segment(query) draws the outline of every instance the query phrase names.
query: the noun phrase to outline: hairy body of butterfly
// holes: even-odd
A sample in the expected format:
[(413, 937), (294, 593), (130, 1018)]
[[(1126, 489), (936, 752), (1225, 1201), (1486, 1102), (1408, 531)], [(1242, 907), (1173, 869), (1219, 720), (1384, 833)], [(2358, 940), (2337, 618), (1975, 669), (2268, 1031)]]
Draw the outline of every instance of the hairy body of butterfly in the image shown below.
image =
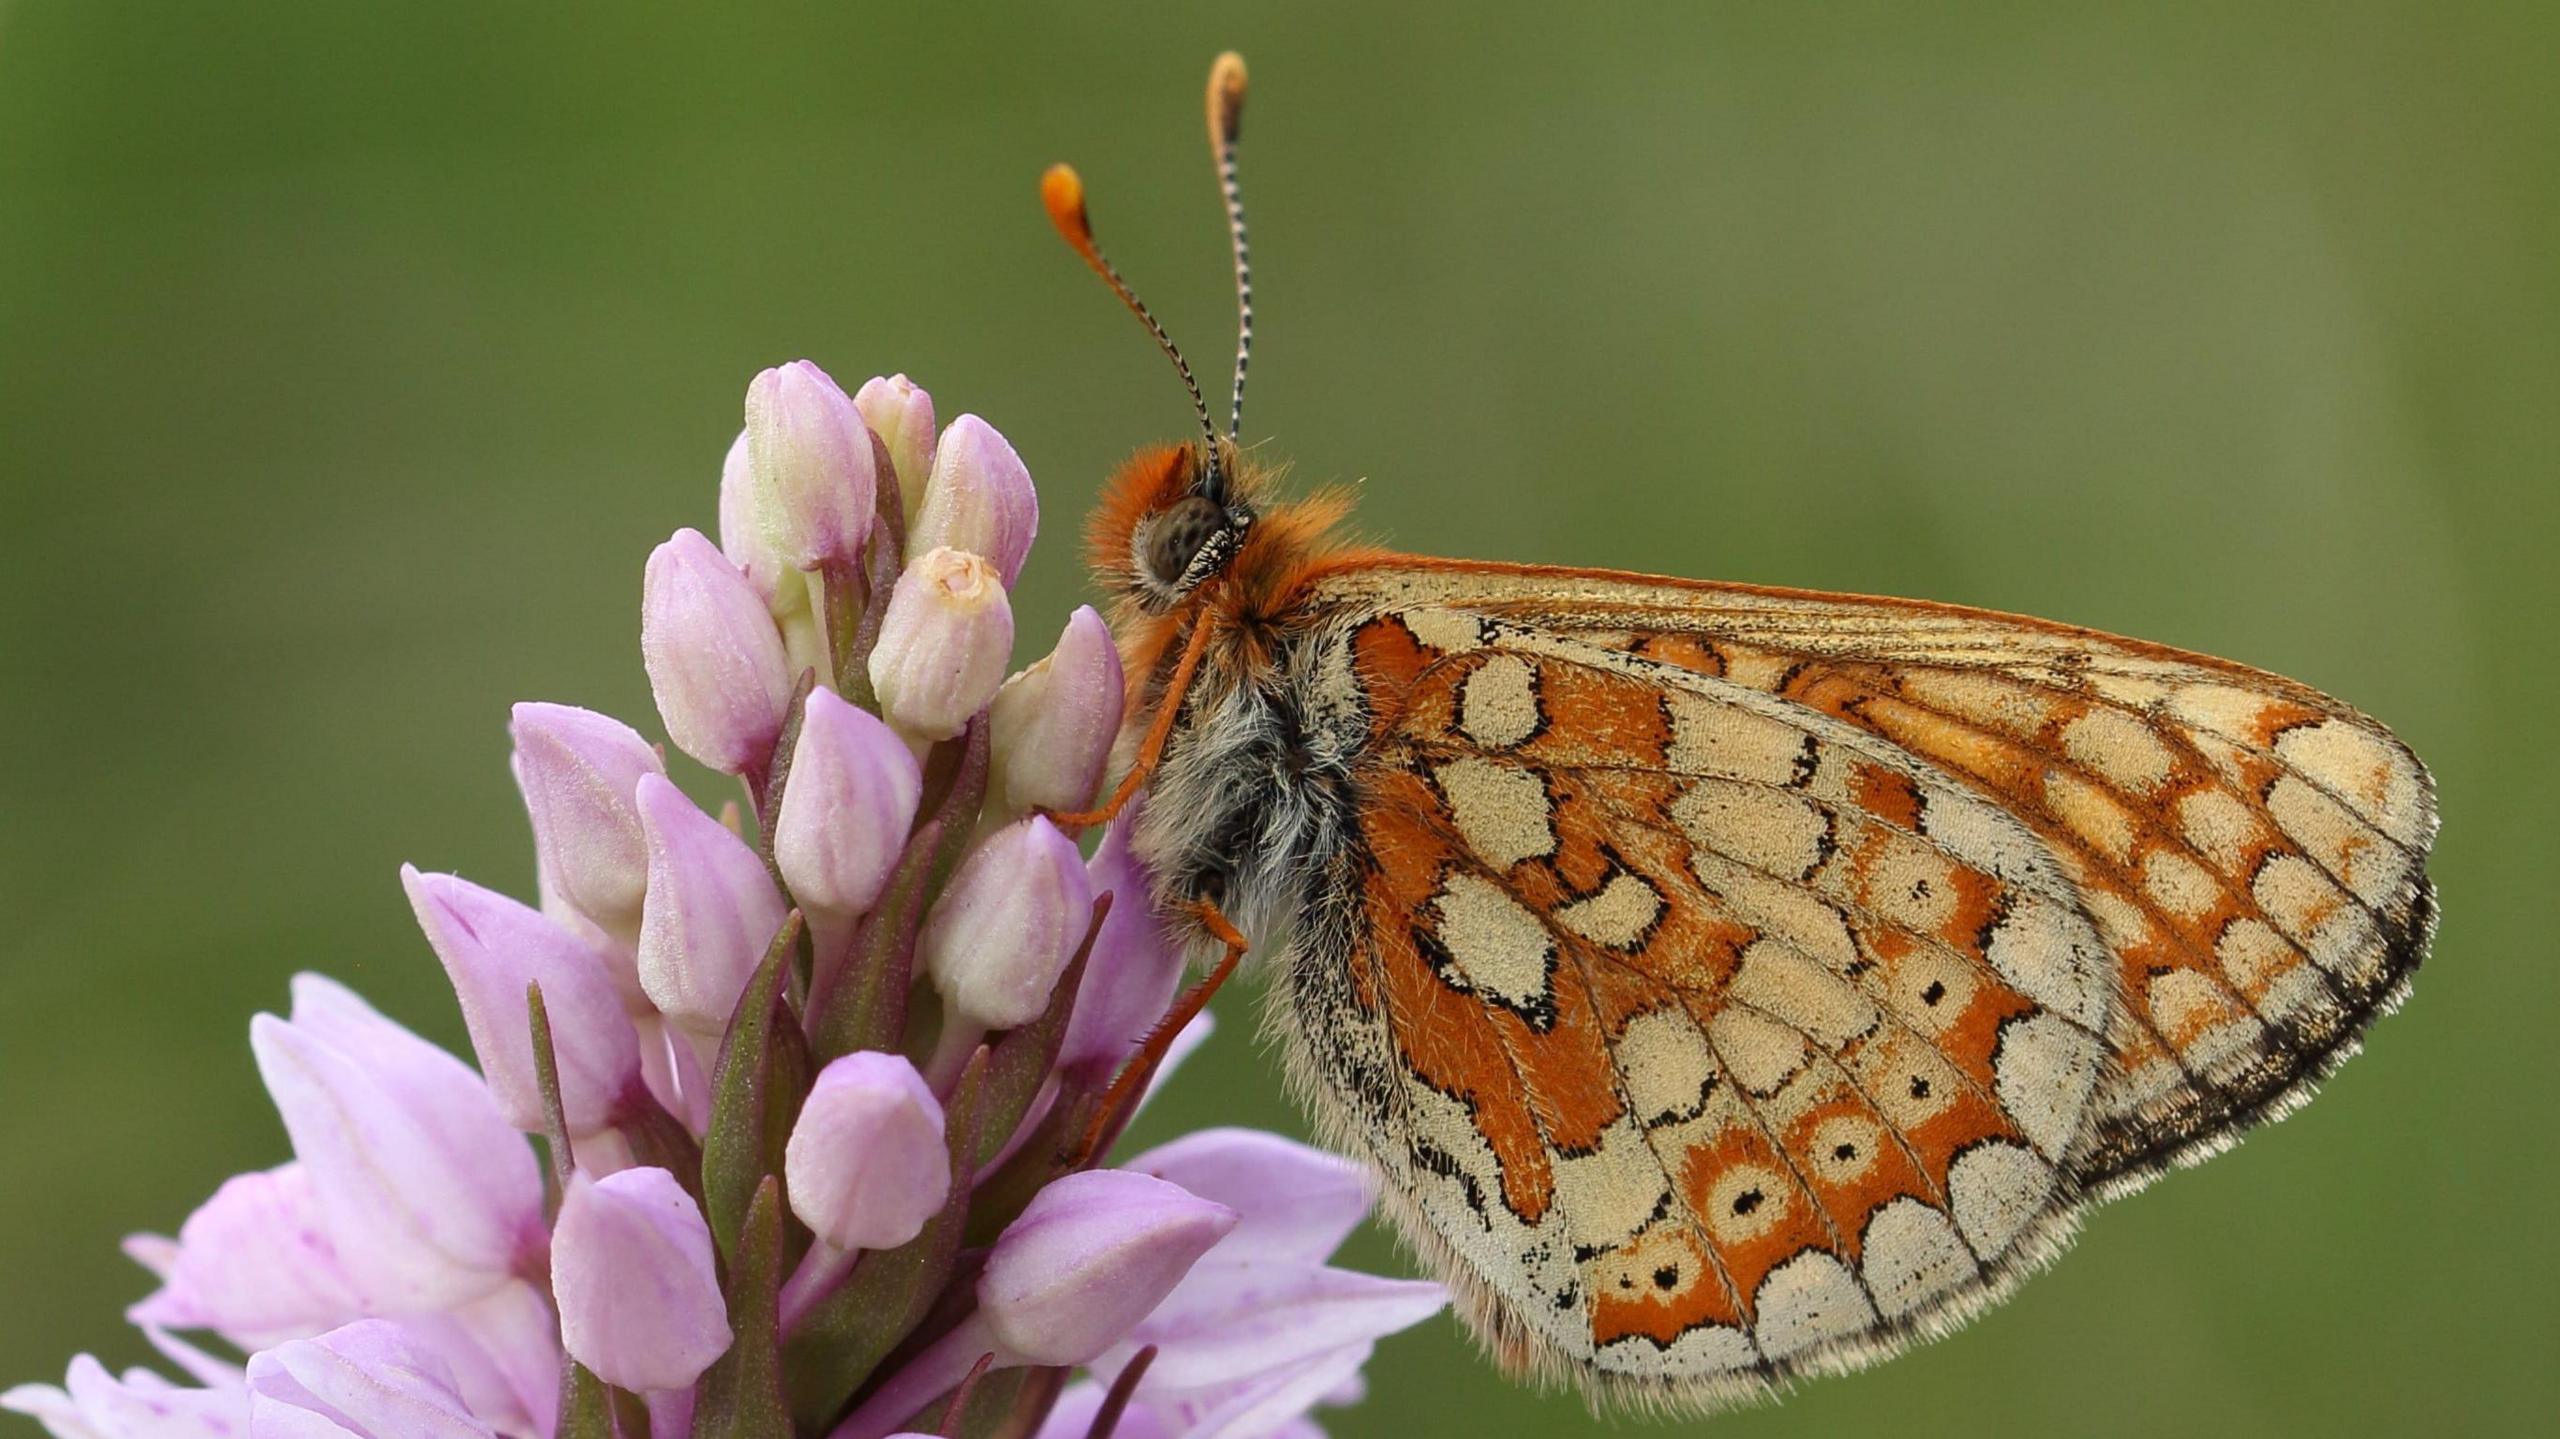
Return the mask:
[(1146, 728), (1197, 640), (1135, 835), (1169, 914), (1212, 903), (1270, 955), (1269, 1028), (1324, 1139), (1377, 1168), (1387, 1209), (1499, 1360), (1642, 1404), (1714, 1407), (1802, 1374), (1855, 1367), (1958, 1323), (2060, 1249), (2082, 1207), (2217, 1151), (2303, 1099), (2405, 991), (2433, 918), (2422, 863), (2435, 821), (2425, 770), (2382, 727), (2312, 689), (2226, 662), (2056, 624), (1942, 605), (1398, 556), (1338, 542), (1338, 498), (1262, 510), (1260, 476), (1221, 443), (1217, 566), (1195, 574), (1203, 447), (1145, 454), (1116, 479), (1091, 532)]
[(1384, 1207), (1500, 1362), (1650, 1408), (1716, 1408), (1807, 1373), (1854, 1368), (1955, 1325), (2058, 1252), (2083, 1208), (2214, 1153), (2303, 1100), (2402, 996), (2432, 930), (2433, 790), (2423, 766), (2383, 727), (2317, 690), (2225, 661), (2049, 622), (1946, 605), (1567, 569), (1422, 559), (1344, 543), (1338, 495), (1278, 505), (1236, 444), (1253, 323), (1235, 148), (1245, 71), (1232, 54), (1213, 66), (1206, 107), (1235, 254), (1240, 320), (1230, 423), (1220, 438), (1187, 362), (1095, 244), (1078, 177), (1059, 165), (1042, 182), (1051, 222), (1158, 340), (1189, 389), (1203, 440), (1139, 455), (1109, 485), (1087, 537), (1134, 685), (1124, 778), (1091, 824), (1148, 788), (1133, 837), (1164, 912), (1225, 955), (1113, 1086), (1123, 1102), (1248, 942), (1269, 954), (1267, 1026), (1322, 1137), (1376, 1168)]

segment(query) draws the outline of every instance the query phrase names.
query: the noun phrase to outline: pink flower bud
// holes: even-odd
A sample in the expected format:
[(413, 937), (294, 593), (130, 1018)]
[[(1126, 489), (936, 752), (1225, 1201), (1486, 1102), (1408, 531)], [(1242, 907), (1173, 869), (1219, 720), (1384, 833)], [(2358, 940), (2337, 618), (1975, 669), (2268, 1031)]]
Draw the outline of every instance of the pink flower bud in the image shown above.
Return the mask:
[(639, 733), (611, 717), (567, 705), (522, 702), (513, 708), (509, 731), (515, 747), (515, 768), (533, 830), (540, 872), (553, 894), (607, 930), (627, 934), (637, 922), (646, 874), (645, 851), (632, 795), (640, 775), (665, 772), (658, 752)]
[(938, 990), (957, 1014), (986, 1029), (1011, 1029), (1040, 1015), (1090, 922), (1091, 888), (1076, 845), (1046, 818), (1036, 816), (1010, 824), (987, 837), (961, 864), (926, 917), (919, 942), (925, 964)]
[(1006, 593), (993, 567), (976, 553), (936, 547), (913, 558), (896, 583), (867, 667), (886, 716), (903, 731), (928, 739), (946, 739), (960, 734), (973, 714), (990, 703), (1002, 680), (1013, 643), (1013, 624)]
[(863, 913), (871, 908), (904, 848), (921, 794), (921, 772), (913, 754), (884, 722), (823, 687), (809, 693), (774, 833), (775, 860), (798, 905), (847, 915)]
[(315, 1338), (283, 1344), (253, 1356), (247, 1367), (251, 1435), (277, 1439), (493, 1439), (494, 1431), (471, 1412), (458, 1391), (453, 1372), (440, 1356), (414, 1340), (402, 1325), (380, 1318), (348, 1324)]
[[(796, 568), (773, 547), (771, 535), (758, 520), (754, 507), (758, 499), (751, 469), (748, 436), (742, 428), (724, 457), (717, 509), (720, 547), (724, 556), (737, 566), (770, 608), (783, 613), (803, 599), (795, 582), (785, 589)], [(790, 595), (791, 604), (777, 604), (777, 595)]]
[(1109, 827), (1087, 870), (1092, 892), (1112, 894), (1113, 900), (1090, 955), (1057, 1062), (1061, 1069), (1086, 1065), (1114, 1071), (1134, 1054), (1136, 1045), (1170, 1009), (1184, 972), (1184, 955), (1153, 910), (1152, 880), (1135, 856), (1130, 842), (1138, 811), (1134, 804)]
[(658, 709), (676, 746), (699, 761), (723, 773), (738, 774), (765, 763), (781, 728), (793, 686), (782, 640), (764, 602), (740, 571), (696, 530), (682, 529), (652, 553), (645, 571), (642, 632), (644, 661)]
[(1007, 589), (1014, 585), (1038, 530), (1038, 504), (1032, 480), (1015, 451), (993, 427), (974, 415), (963, 414), (943, 432), (907, 546), (911, 555), (939, 545), (981, 554), (995, 567)]
[(1052, 653), (1005, 682), (991, 706), (993, 756), (1001, 777), (1000, 805), (1008, 812), (1079, 810), (1093, 799), (1122, 719), (1123, 679), (1116, 643), (1105, 621), (1087, 605), (1073, 613)]
[(870, 429), (879, 437), (891, 459), (904, 513), (911, 521), (916, 514), (936, 453), (934, 408), (929, 394), (903, 374), (868, 380), (855, 394), (855, 405)]
[(856, 554), (875, 519), (876, 467), (871, 435), (851, 398), (817, 365), (800, 359), (759, 374), (748, 389), (745, 408), (751, 499), (746, 507), (749, 523), (765, 532), (765, 546), (784, 563), (803, 570)]
[(519, 1257), (541, 1234), (542, 1181), (532, 1150), (504, 1117), (481, 1080), (460, 1062), (380, 1015), (343, 987), (313, 974), (296, 978), (292, 1020), (261, 1014), (251, 1024), (252, 1051), (309, 1180), (312, 1203), (352, 1287), (375, 1313), (452, 1308), (508, 1283)]
[(1225, 1206), (1195, 1197), (1177, 1185), (1128, 1171), (1096, 1170), (1067, 1175), (1042, 1190), (996, 1241), (977, 1285), (980, 1309), (995, 1337), (1022, 1362), (1046, 1365), (1080, 1365), (1100, 1354), (1158, 1305), (1197, 1260), (1236, 1225), (1237, 1214)]
[(543, 1129), (546, 1117), (535, 1075), (527, 1001), (527, 985), (540, 983), (551, 1030), (565, 1119), (572, 1136), (610, 1127), (617, 1104), (639, 1084), (637, 1036), (603, 956), (585, 940), (514, 900), (448, 874), (427, 875), (404, 865), (401, 877), (418, 922), (453, 984), (481, 1069), (509, 1122), (527, 1132)]
[(835, 1060), (820, 1073), (800, 1112), (785, 1149), (785, 1175), (792, 1211), (821, 1238), (840, 1249), (888, 1249), (912, 1240), (949, 1197), (950, 1175), (942, 1109), (914, 1066), (902, 1056), (859, 1051)]
[(737, 1002), (785, 918), (787, 909), (757, 853), (661, 776), (643, 776), (636, 792), (649, 852), (649, 874), (638, 952), (640, 981), (650, 1000), (674, 1023), (699, 1037), (723, 1034)]
[(732, 1333), (716, 1275), (711, 1234), (696, 1204), (670, 1172), (659, 1168), (632, 1168), (595, 1180), (581, 1173), (573, 1178), (554, 1228), (552, 1275), (564, 1346), (569, 1354), (610, 1385), (636, 1391), (680, 1389), (691, 1384), (730, 1347)]

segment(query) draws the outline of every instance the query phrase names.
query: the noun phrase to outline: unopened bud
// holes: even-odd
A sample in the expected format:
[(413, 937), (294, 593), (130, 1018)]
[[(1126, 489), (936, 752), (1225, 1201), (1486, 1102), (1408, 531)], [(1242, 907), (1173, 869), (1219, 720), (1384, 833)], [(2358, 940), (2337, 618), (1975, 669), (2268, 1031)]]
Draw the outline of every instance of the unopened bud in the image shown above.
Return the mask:
[(747, 519), (764, 531), (767, 546), (784, 563), (803, 570), (856, 554), (874, 521), (877, 478), (871, 435), (852, 399), (817, 365), (800, 359), (760, 373), (750, 385), (745, 406), (751, 498)]
[(840, 1249), (888, 1249), (912, 1241), (949, 1197), (950, 1173), (942, 1109), (914, 1066), (902, 1056), (866, 1051), (839, 1057), (821, 1072), (802, 1107), (786, 1146), (785, 1175), (792, 1211), (822, 1239)]
[(1157, 1306), (1203, 1254), (1237, 1225), (1236, 1211), (1193, 1195), (1173, 1183), (1122, 1170), (1091, 1170), (1065, 1176), (1040, 1191), (997, 1239), (977, 1286), (981, 1312), (993, 1334), (1019, 1362), (1059, 1366), (1083, 1364), (1104, 1352)]
[(958, 1015), (986, 1029), (1012, 1029), (1040, 1015), (1090, 923), (1092, 900), (1088, 878), (1076, 845), (1045, 818), (1035, 816), (1006, 826), (986, 838), (958, 868), (925, 920), (919, 942), (926, 967), (940, 993)]
[(1008, 598), (995, 568), (977, 554), (936, 547), (913, 558), (896, 583), (867, 667), (886, 717), (905, 732), (931, 741), (955, 737), (991, 699), (1002, 682), (1014, 638)]
[(998, 797), (1005, 812), (1081, 810), (1094, 797), (1121, 721), (1125, 687), (1117, 647), (1109, 628), (1098, 613), (1088, 605), (1074, 612), (1052, 653), (1006, 681), (993, 702), (990, 715), (993, 760), (1001, 779)]
[(557, 1220), (552, 1249), (552, 1286), (558, 1301), (563, 1348), (606, 1383), (637, 1392), (688, 1387), (728, 1349), (733, 1338), (715, 1269), (712, 1237), (697, 1205), (670, 1172), (660, 1168), (630, 1168), (597, 1180), (581, 1174), (572, 1179)]
[(763, 601), (738, 568), (696, 530), (680, 530), (650, 556), (644, 580), (642, 643), (645, 665), (660, 714), (677, 748), (715, 770), (736, 775), (766, 763), (783, 722), (793, 685), (781, 637)]
[(676, 1025), (699, 1037), (724, 1034), (738, 1000), (786, 917), (787, 909), (756, 852), (663, 777), (643, 776), (636, 793), (649, 849), (649, 877), (638, 949), (639, 980), (651, 1001)]
[(921, 793), (921, 772), (913, 755), (887, 724), (824, 688), (808, 695), (774, 832), (774, 857), (794, 899), (801, 907), (852, 915), (869, 911), (905, 848)]
[(910, 554), (942, 545), (986, 556), (1009, 589), (1017, 578), (1038, 530), (1038, 503), (1031, 477), (1011, 445), (990, 425), (974, 415), (962, 414), (942, 434), (909, 540)]
[(879, 437), (891, 460), (904, 514), (911, 522), (916, 516), (936, 452), (935, 415), (930, 395), (903, 374), (868, 380), (855, 394), (855, 405), (870, 429)]

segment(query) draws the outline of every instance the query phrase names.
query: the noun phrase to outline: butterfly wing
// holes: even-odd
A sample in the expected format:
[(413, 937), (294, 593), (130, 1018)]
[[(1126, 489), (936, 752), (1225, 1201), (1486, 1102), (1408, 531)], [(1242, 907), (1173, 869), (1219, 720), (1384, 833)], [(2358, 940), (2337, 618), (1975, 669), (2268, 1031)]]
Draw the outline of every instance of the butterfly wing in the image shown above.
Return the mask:
[(1408, 1231), (1463, 1278), (1480, 1331), (1514, 1361), (1561, 1358), (1617, 1388), (1690, 1402), (1728, 1400), (1807, 1369), (1852, 1366), (1962, 1317), (2053, 1250), (2078, 1206), (2215, 1147), (2303, 1094), (2402, 987), (2429, 924), (2422, 858), (2434, 822), (2424, 770), (2380, 727), (2316, 692), (2233, 665), (2058, 626), (1949, 607), (1548, 571), (1419, 566), (1346, 570), (1322, 598), (1356, 615), (1346, 662), (1373, 724), (1358, 775), (1362, 815), (1284, 976), (1306, 1039), (1299, 1070), (1341, 1140), (1366, 1150), (1396, 1181)]

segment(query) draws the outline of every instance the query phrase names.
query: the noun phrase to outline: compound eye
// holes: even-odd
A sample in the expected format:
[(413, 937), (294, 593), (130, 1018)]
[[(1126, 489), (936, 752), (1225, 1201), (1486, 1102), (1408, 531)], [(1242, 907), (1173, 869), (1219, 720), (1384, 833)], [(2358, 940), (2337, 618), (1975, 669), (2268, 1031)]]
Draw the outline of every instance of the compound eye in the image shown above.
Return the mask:
[(1160, 516), (1148, 543), (1147, 563), (1152, 579), (1169, 589), (1179, 585), (1196, 554), (1228, 524), (1224, 508), (1203, 496), (1192, 495), (1177, 503)]

